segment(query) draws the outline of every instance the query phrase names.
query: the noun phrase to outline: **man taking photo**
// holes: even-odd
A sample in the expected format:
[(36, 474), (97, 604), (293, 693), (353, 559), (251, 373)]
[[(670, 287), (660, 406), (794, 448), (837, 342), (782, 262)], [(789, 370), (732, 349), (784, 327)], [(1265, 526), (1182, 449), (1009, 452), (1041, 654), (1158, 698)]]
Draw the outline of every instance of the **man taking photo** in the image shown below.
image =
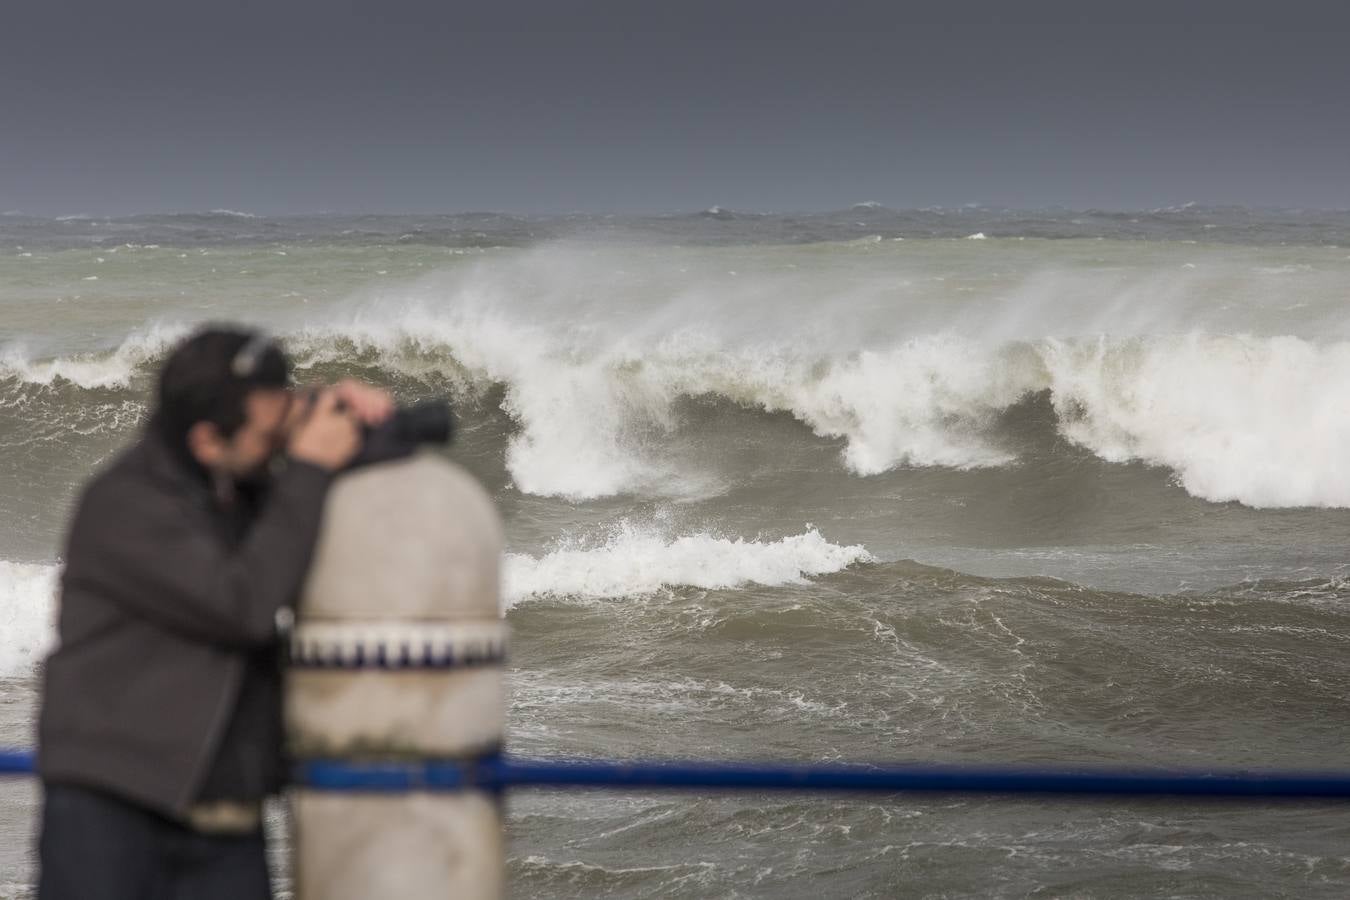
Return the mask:
[(307, 577), (329, 483), (361, 448), (360, 426), (380, 424), (394, 411), (388, 393), (351, 381), (307, 395), (292, 390), (288, 359), (267, 336), (226, 327), (200, 331), (174, 350), (159, 375), (157, 406), (139, 440), (85, 486), (67, 537), (58, 626), (59, 644), (46, 663), (37, 760), (46, 795), (39, 848), (41, 900), (133, 900), (170, 898), (250, 900), (271, 897), (262, 827), (262, 800), (283, 785), (279, 629)]

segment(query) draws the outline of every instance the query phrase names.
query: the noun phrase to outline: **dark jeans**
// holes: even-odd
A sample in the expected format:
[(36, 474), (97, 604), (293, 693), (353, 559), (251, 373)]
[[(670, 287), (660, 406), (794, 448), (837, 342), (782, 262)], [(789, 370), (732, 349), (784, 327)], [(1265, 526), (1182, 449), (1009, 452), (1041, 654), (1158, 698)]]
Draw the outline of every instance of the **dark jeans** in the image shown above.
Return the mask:
[(106, 794), (72, 785), (47, 784), (39, 849), (40, 867), (38, 900), (221, 900), (270, 900), (271, 894), (262, 832), (241, 836), (205, 835)]

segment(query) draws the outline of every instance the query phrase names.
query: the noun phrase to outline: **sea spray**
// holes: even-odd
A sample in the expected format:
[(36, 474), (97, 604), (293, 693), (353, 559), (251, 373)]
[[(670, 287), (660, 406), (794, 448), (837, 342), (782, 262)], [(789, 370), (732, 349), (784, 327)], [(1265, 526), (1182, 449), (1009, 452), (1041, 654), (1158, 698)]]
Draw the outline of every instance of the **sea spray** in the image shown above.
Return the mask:
[[(707, 475), (689, 455), (675, 460), (670, 445), (686, 426), (679, 409), (689, 400), (726, 401), (753, 411), (790, 414), (818, 436), (839, 441), (841, 468), (863, 477), (906, 467), (963, 470), (1018, 465), (1018, 451), (997, 433), (1006, 412), (1032, 395), (1048, 395), (1063, 437), (1111, 462), (1137, 461), (1168, 468), (1192, 496), (1262, 507), (1350, 505), (1350, 483), (1339, 466), (1350, 325), (1343, 300), (1350, 267), (1336, 248), (1264, 248), (1252, 255), (1214, 246), (1128, 242), (1020, 242), (998, 238), (984, 242), (938, 241), (857, 245), (850, 241), (783, 247), (672, 247), (563, 242), (506, 251), (451, 265), (444, 249), (432, 274), (353, 285), (323, 304), (279, 303), (248, 307), (285, 338), (302, 372), (347, 373), (479, 397), (492, 393), (513, 425), (501, 454), (512, 485), (523, 493), (581, 502), (624, 496), (676, 497), (706, 493)], [(16, 384), (143, 392), (168, 346), (187, 326), (187, 306), (108, 336), (108, 349), (43, 355), (27, 349), (32, 339), (0, 340), (0, 408)], [(206, 259), (240, 251), (211, 248)]]

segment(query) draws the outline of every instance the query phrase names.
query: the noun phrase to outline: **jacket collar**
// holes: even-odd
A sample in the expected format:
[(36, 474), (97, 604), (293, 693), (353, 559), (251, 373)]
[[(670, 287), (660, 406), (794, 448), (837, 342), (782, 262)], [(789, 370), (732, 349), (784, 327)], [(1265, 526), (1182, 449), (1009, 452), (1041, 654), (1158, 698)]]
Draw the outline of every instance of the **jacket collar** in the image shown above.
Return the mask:
[(172, 448), (157, 426), (153, 418), (146, 426), (138, 447), (147, 471), (156, 479), (177, 487), (209, 491), (210, 477), (209, 472), (189, 454), (186, 448)]

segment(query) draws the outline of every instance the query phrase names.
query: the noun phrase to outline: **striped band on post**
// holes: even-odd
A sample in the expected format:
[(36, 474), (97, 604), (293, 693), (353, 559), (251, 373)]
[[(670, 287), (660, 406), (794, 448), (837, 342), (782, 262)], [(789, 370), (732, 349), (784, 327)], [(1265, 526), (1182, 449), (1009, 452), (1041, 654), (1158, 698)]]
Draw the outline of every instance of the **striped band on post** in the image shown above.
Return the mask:
[(451, 669), (502, 665), (506, 660), (507, 626), (500, 620), (472, 620), (463, 622), (375, 621), (311, 621), (297, 624), (291, 638), (290, 663), (294, 667), (320, 669), (369, 669), (392, 670), (417, 669)]

